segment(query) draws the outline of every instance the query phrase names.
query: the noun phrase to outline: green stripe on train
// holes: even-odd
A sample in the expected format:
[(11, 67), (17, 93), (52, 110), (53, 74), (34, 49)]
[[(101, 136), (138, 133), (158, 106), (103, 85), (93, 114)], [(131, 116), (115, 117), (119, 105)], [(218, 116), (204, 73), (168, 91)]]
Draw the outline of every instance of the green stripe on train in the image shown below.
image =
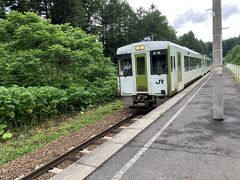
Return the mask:
[(168, 83), (167, 81), (168, 87), (168, 95), (171, 96), (172, 96), (172, 86), (171, 71), (171, 67), (172, 69), (171, 64), (171, 59), (170, 46), (168, 46)]
[[(148, 75), (147, 70), (147, 63), (146, 54), (137, 54), (139, 55), (135, 55), (135, 63), (136, 67), (135, 65), (136, 73), (136, 81), (137, 91), (146, 91), (144, 92), (148, 91), (148, 80), (147, 73)], [(144, 58), (144, 73), (143, 71), (138, 69), (139, 68), (138, 65), (140, 66), (143, 62), (143, 60), (139, 58)], [(141, 60), (142, 62), (140, 62)]]

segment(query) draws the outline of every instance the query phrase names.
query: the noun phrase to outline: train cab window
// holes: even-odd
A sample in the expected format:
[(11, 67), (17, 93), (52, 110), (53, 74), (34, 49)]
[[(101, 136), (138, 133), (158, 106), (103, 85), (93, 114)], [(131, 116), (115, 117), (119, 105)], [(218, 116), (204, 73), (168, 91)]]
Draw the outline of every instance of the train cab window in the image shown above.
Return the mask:
[(119, 76), (132, 76), (133, 72), (132, 74), (132, 63), (131, 54), (126, 54), (128, 55), (120, 55), (118, 56), (119, 72)]
[[(153, 51), (152, 53), (151, 51), (151, 74), (154, 75), (167, 74), (168, 72), (168, 66), (167, 57), (167, 53), (165, 53), (158, 51), (157, 52)], [(159, 52), (161, 53), (158, 53)]]

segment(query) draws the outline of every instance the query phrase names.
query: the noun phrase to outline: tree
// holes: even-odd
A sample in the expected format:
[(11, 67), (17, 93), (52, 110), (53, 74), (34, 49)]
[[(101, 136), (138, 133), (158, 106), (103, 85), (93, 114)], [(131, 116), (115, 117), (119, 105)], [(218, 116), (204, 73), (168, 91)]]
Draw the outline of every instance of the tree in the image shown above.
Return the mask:
[(26, 0), (5, 0), (6, 3), (4, 4), (12, 10), (15, 10), (21, 12), (25, 12), (30, 11), (32, 10), (31, 3), (32, 5), (32, 1)]
[[(225, 57), (231, 49), (235, 47), (236, 45), (240, 44), (240, 35), (239, 37), (235, 37), (227, 39), (223, 41), (223, 56)], [(209, 56), (212, 56), (212, 42), (208, 42), (204, 44), (206, 45), (207, 48), (207, 51)]]
[(33, 13), (27, 13), (23, 14), (15, 11), (13, 11), (7, 15), (6, 19), (0, 22), (0, 49), (1, 53), (0, 60), (0, 86), (7, 86), (16, 85), (28, 87), (29, 86), (52, 86), (60, 88), (67, 88), (73, 85), (89, 85), (104, 80), (113, 79), (115, 71), (114, 68), (108, 59), (104, 58), (102, 51), (102, 44), (98, 42), (98, 38), (95, 36), (87, 34), (79, 28), (74, 28), (68, 24), (60, 25), (54, 25)]
[(176, 33), (175, 31), (168, 23), (166, 16), (163, 16), (160, 11), (156, 10), (155, 10), (152, 12), (146, 13), (148, 14), (144, 16), (142, 22), (142, 27), (141, 29), (144, 35), (145, 36), (149, 36), (153, 35), (154, 36), (154, 40), (165, 40), (175, 42), (177, 41)]
[(192, 50), (193, 50), (202, 54), (207, 54), (207, 49), (203, 41), (197, 39), (192, 31), (189, 32), (180, 37), (179, 40), (180, 45), (187, 47)]
[(226, 40), (223, 41), (223, 56), (225, 56), (228, 52), (229, 51), (235, 47), (236, 45), (240, 44), (240, 36), (238, 37), (230, 38)]
[[(20, 12), (34, 12), (41, 16), (51, 20), (53, 24), (61, 24), (68, 23), (73, 26), (81, 28), (88, 33), (99, 36), (104, 48), (104, 55), (115, 60), (115, 56), (117, 48), (131, 43), (137, 42), (147, 36), (154, 36), (154, 40), (166, 40), (174, 42), (177, 42), (176, 33), (174, 29), (169, 24), (166, 17), (159, 12), (153, 3), (147, 11), (141, 7), (135, 12), (126, 0), (2, 0), (6, 3), (2, 4), (3, 10), (7, 7), (11, 10), (16, 10)], [(4, 17), (4, 10), (0, 12), (0, 16)]]
[(224, 60), (224, 62), (228, 63), (232, 63), (235, 64), (240, 65), (240, 44), (238, 45), (237, 45), (232, 49), (229, 51)]
[(82, 26), (81, 27), (87, 32), (94, 34), (98, 34), (97, 29), (96, 27), (98, 23), (98, 19), (100, 14), (99, 12), (101, 11), (101, 6), (103, 2), (102, 0), (82, 0), (82, 6), (84, 14), (84, 21)]
[(155, 11), (156, 10), (157, 10), (156, 4), (155, 6), (153, 3), (150, 5), (149, 12), (151, 13)]
[(4, 1), (1, 1), (0, 4), (0, 19), (3, 19), (5, 16), (5, 6), (6, 8)]
[(138, 10), (137, 8), (136, 15), (137, 17), (140, 22), (143, 20), (144, 16), (146, 16), (148, 12), (142, 7), (141, 6)]
[(49, 14), (49, 10), (51, 6), (52, 2), (52, 0), (2, 0), (2, 3), (4, 7), (4, 9), (7, 8), (10, 10), (14, 10), (20, 12), (34, 12), (41, 16), (48, 18), (50, 17)]
[(126, 1), (114, 0), (101, 0), (99, 5), (98, 3), (97, 11), (95, 15), (95, 19), (94, 23), (91, 27), (92, 31), (90, 32), (97, 34), (100, 38), (103, 44), (104, 48), (104, 52), (105, 56), (112, 57), (110, 58), (115, 59), (115, 55), (118, 47), (128, 44), (134, 40), (134, 43), (136, 38), (135, 37), (133, 27), (136, 23), (137, 19), (134, 12), (127, 2)]
[(84, 16), (83, 9), (81, 1), (77, 0), (52, 0), (52, 7), (50, 8), (50, 12), (53, 25), (54, 24), (59, 24), (70, 23), (72, 26), (77, 27), (81, 27), (82, 23), (84, 22), (83, 19)]
[(210, 57), (212, 57), (212, 42), (206, 42), (205, 44), (207, 52), (207, 55)]

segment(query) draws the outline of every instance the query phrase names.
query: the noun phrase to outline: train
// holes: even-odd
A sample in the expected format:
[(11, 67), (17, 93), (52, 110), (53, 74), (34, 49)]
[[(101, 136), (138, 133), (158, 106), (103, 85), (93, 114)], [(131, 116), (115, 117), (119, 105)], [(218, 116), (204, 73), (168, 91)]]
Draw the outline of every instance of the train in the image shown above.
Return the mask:
[(153, 108), (158, 106), (168, 99), (170, 98), (201, 77), (211, 70), (212, 66), (212, 59), (206, 56), (182, 46), (173, 43), (168, 41), (144, 41), (124, 46), (117, 49), (117, 57), (119, 70), (118, 81), (118, 91), (124, 105), (124, 107), (137, 108), (148, 107)]

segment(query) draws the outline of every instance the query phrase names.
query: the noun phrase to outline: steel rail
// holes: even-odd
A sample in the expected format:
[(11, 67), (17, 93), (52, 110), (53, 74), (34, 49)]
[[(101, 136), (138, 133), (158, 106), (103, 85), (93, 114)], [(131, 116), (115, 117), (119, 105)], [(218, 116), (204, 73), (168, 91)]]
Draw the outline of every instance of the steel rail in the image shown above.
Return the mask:
[(47, 172), (52, 169), (59, 164), (64, 161), (68, 159), (68, 157), (77, 153), (82, 150), (86, 147), (90, 145), (94, 142), (100, 139), (106, 135), (113, 130), (118, 128), (119, 127), (124, 123), (132, 119), (138, 115), (138, 111), (134, 112), (128, 116), (124, 118), (119, 122), (112, 126), (104, 130), (98, 134), (82, 143), (70, 150), (61, 155), (60, 155), (47, 163), (39, 167), (30, 173), (19, 179), (24, 180), (32, 180)]

